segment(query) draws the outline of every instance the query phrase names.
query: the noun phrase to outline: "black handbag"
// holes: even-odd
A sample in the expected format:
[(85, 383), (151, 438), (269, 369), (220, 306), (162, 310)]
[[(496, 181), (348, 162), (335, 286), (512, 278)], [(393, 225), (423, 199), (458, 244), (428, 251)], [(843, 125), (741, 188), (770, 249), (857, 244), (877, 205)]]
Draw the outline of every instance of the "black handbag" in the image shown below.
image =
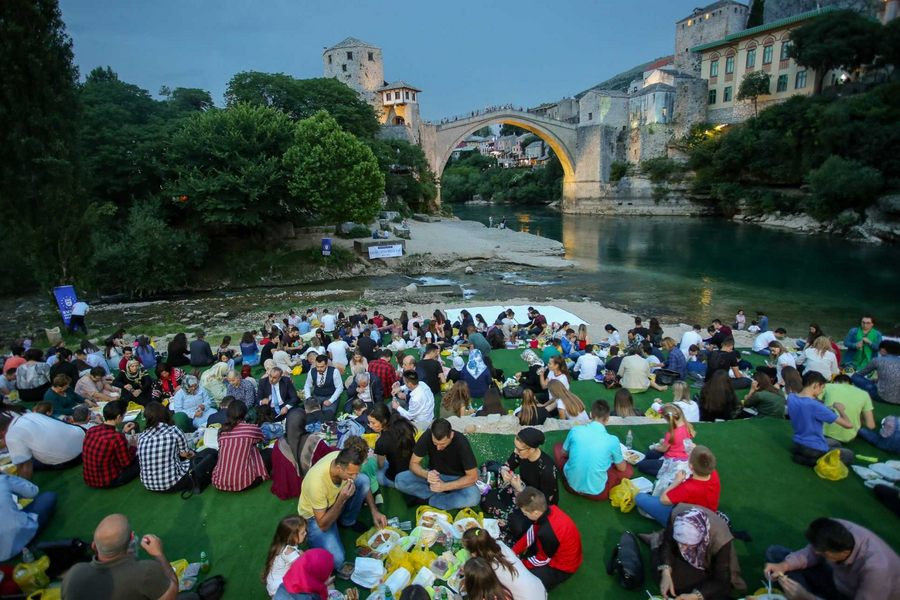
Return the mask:
[(680, 375), (677, 371), (666, 369), (660, 369), (655, 372), (655, 382), (659, 385), (672, 385), (676, 381), (680, 379)]
[(523, 397), (523, 387), (517, 384), (515, 385), (508, 385), (503, 388), (502, 393), (503, 397), (507, 399), (515, 399)]
[(44, 541), (32, 546), (32, 550), (36, 550), (47, 555), (50, 560), (50, 565), (47, 570), (47, 574), (52, 580), (60, 576), (74, 565), (80, 562), (90, 562), (92, 551), (89, 543), (77, 538), (71, 538), (62, 540)]
[(618, 543), (614, 549), (607, 565), (607, 573), (615, 577), (620, 586), (625, 589), (632, 590), (642, 587), (644, 582), (644, 570), (637, 537), (631, 531), (627, 531), (622, 534)]

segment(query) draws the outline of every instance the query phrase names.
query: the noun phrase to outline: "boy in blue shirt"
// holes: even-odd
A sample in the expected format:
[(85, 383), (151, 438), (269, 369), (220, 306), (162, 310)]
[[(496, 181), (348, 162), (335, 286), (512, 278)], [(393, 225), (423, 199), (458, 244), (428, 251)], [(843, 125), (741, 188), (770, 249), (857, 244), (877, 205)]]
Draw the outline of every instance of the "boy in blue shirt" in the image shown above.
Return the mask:
[(833, 410), (825, 406), (818, 398), (824, 393), (826, 381), (823, 375), (814, 371), (809, 371), (803, 375), (803, 388), (799, 394), (792, 393), (787, 396), (787, 412), (794, 430), (793, 440), (792, 459), (800, 465), (814, 466), (819, 458), (834, 448), (839, 448), (841, 461), (849, 466), (854, 460), (853, 452), (841, 446), (836, 440), (824, 438), (824, 425), (831, 422), (847, 429), (853, 429), (853, 424), (844, 412), (844, 406), (837, 402), (832, 405)]

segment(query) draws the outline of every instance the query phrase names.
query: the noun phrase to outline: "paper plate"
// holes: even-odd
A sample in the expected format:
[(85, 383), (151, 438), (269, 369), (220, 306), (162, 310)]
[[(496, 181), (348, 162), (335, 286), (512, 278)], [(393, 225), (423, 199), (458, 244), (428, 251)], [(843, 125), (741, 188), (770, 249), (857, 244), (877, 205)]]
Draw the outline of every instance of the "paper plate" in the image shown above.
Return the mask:
[(889, 481), (885, 479), (872, 479), (864, 481), (864, 485), (869, 488), (872, 489), (879, 485), (884, 485), (888, 486), (893, 487), (893, 484)]
[(891, 467), (883, 463), (877, 463), (871, 465), (869, 468), (883, 478), (892, 481), (900, 481), (900, 470)]
[(854, 472), (865, 481), (878, 479), (881, 477), (876, 472), (869, 468), (858, 465), (852, 465), (851, 467)]
[(485, 518), (483, 521), (483, 528), (487, 531), (489, 535), (495, 539), (499, 539), (501, 534), (499, 525), (499, 521), (497, 519)]
[(628, 463), (634, 465), (646, 458), (645, 454), (639, 451), (632, 449), (629, 450), (624, 444), (620, 444), (621, 449), (623, 456)]

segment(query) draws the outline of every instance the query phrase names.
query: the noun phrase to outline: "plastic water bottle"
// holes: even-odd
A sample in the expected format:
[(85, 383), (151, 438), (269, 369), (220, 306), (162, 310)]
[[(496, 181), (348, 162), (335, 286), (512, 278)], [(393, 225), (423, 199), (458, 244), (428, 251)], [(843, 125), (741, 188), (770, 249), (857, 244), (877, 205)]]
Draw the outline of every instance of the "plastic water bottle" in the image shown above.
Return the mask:
[(633, 434), (630, 428), (627, 432), (626, 436), (626, 440), (625, 444), (628, 449), (632, 449), (633, 447)]
[(25, 594), (30, 594), (36, 591), (41, 590), (49, 586), (50, 582), (49, 578), (46, 574), (46, 570), (50, 565), (49, 557), (45, 555), (36, 561), (30, 550), (27, 547), (22, 550), (22, 563), (17, 564), (13, 571), (13, 580)]
[(207, 554), (205, 551), (201, 551), (200, 558), (200, 571), (203, 573), (207, 573), (210, 569), (210, 562)]

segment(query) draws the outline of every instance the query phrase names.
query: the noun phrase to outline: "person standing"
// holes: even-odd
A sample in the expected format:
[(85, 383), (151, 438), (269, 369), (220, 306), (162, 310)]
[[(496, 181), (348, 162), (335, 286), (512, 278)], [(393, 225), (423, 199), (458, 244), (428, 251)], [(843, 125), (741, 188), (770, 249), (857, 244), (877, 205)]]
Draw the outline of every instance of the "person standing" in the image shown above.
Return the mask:
[(78, 301), (72, 306), (68, 328), (69, 333), (73, 334), (78, 330), (83, 331), (85, 335), (88, 335), (88, 330), (85, 323), (85, 317), (90, 309), (89, 305), (83, 301)]

